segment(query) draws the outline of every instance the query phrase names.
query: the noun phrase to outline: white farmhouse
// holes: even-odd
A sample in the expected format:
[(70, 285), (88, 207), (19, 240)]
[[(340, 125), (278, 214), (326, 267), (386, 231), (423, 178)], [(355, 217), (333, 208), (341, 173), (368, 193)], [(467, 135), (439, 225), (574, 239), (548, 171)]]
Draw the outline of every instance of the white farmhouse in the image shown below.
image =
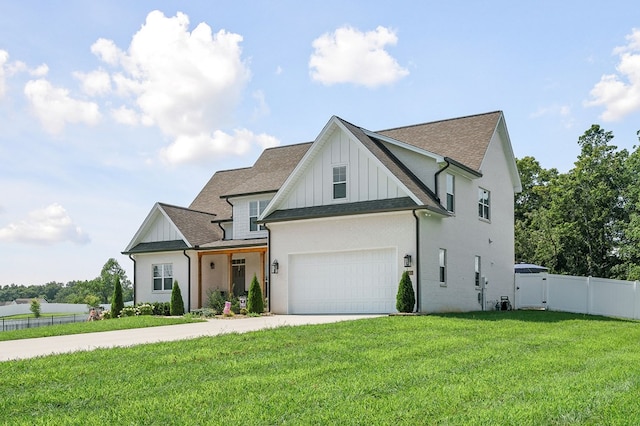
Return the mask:
[(332, 116), (314, 142), (266, 149), (252, 167), (216, 172), (187, 209), (157, 202), (125, 250), (134, 262), (135, 302), (169, 301), (173, 280), (178, 280), (188, 310), (202, 307), (210, 289), (244, 295), (255, 273), (260, 282), (271, 312), (293, 314), (340, 313), (394, 313), (395, 298), (402, 271), (409, 270), (417, 297), (416, 312), (467, 311), (489, 309), (504, 295), (514, 300), (514, 194), (522, 189), (503, 113), (501, 111), (373, 132)]

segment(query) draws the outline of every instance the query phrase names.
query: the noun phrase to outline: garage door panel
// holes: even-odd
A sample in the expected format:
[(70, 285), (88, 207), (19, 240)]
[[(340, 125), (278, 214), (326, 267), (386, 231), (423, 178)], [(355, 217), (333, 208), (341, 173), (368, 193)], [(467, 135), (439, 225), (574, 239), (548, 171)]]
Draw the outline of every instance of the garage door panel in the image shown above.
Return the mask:
[(293, 313), (387, 313), (395, 311), (395, 296), (397, 288), (396, 248), (383, 249), (291, 255), (289, 259), (289, 311)]

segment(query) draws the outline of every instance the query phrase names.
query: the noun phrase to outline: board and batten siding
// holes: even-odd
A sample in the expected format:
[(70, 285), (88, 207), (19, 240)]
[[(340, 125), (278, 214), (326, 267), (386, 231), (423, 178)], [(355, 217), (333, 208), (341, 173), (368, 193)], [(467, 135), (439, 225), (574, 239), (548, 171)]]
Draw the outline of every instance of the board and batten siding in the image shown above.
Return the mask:
[(263, 200), (267, 201), (272, 198), (272, 194), (265, 194), (261, 196), (257, 196), (236, 198), (230, 200), (233, 205), (233, 239), (242, 239), (265, 238), (267, 237), (267, 230), (250, 231), (249, 222), (249, 205), (251, 201), (259, 201)]
[(158, 213), (141, 242), (150, 242), (169, 241), (180, 240), (183, 238), (172, 223), (162, 214)]
[[(383, 169), (372, 155), (356, 141), (352, 140), (350, 136), (342, 131), (337, 130), (327, 136), (328, 140), (316, 156), (314, 160), (290, 193), (283, 205), (287, 209), (318, 206), (331, 204), (337, 202), (355, 202), (404, 197), (408, 196), (396, 183), (387, 171)], [(333, 167), (343, 165), (347, 167), (347, 198), (342, 200), (333, 200)]]

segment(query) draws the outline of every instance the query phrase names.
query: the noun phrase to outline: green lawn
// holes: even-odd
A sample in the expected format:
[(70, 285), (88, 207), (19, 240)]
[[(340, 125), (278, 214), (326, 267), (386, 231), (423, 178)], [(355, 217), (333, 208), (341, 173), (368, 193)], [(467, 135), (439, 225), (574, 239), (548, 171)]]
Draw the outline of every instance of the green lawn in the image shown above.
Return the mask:
[(61, 335), (78, 334), (107, 331), (149, 327), (178, 324), (200, 321), (200, 319), (192, 319), (184, 317), (135, 316), (137, 317), (127, 317), (109, 320), (63, 324), (44, 326), (33, 328), (0, 332), (0, 341), (25, 339), (30, 338), (56, 336)]
[(152, 425), (156, 424), (271, 425), (415, 425), (430, 424), (477, 425), (636, 425), (640, 416), (640, 322), (536, 311), (405, 317), (388, 317), (333, 324), (283, 328), (127, 348), (116, 348), (0, 363), (0, 423), (32, 425), (97, 424)]

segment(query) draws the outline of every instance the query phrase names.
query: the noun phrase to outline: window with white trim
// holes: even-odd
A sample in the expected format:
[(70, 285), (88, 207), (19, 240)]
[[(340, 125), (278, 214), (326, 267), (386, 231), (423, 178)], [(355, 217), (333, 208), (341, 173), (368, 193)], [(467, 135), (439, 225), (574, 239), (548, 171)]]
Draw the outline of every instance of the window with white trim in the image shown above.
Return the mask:
[(152, 265), (153, 273), (153, 291), (171, 291), (173, 283), (173, 272), (171, 262), (166, 264), (158, 264)]
[(254, 232), (260, 230), (265, 230), (264, 225), (258, 225), (257, 222), (258, 217), (261, 215), (268, 204), (268, 200), (261, 200), (259, 201), (249, 201), (249, 231)]
[(446, 255), (446, 249), (439, 249), (439, 281), (442, 286), (446, 285), (446, 278), (447, 273), (446, 268), (447, 267), (446, 262), (447, 264)]
[(347, 179), (346, 166), (334, 166), (333, 169), (333, 199), (346, 199)]
[(475, 256), (475, 274), (474, 281), (475, 287), (480, 287), (481, 285), (481, 257), (479, 256)]
[(455, 179), (454, 175), (446, 174), (446, 208), (450, 213), (455, 211)]
[(490, 220), (490, 191), (483, 188), (478, 188), (478, 214), (480, 219)]

